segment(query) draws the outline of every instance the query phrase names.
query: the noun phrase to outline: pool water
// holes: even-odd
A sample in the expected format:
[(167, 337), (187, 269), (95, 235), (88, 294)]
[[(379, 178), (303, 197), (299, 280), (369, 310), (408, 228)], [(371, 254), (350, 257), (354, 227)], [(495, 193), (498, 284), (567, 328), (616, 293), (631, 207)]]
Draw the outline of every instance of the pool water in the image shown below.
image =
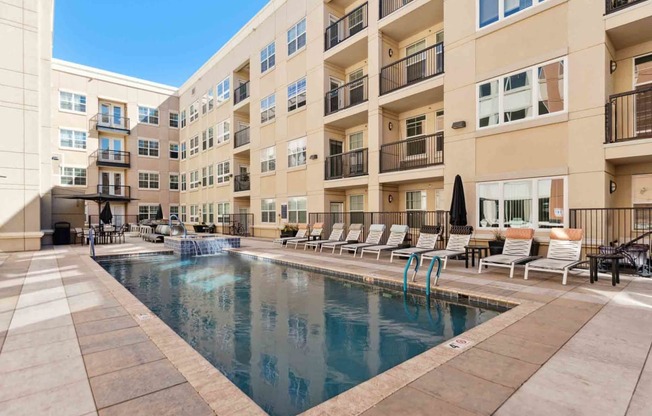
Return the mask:
[(234, 255), (225, 254), (212, 257), (182, 257), (171, 255), (161, 255), (99, 261), (101, 265), (151, 310), (268, 413), (275, 415), (295, 415), (355, 386), (459, 334), (496, 316), (497, 312), (432, 299), (429, 310), (424, 304), (402, 294), (354, 283), (291, 267)]

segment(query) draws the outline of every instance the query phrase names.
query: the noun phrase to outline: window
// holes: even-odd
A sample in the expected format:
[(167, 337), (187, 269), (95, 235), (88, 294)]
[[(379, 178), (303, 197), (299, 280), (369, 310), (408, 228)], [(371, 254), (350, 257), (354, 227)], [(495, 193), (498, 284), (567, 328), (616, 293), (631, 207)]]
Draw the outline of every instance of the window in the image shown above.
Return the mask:
[(261, 73), (265, 73), (267, 70), (272, 69), (275, 65), (275, 44), (276, 43), (272, 42), (263, 49), (260, 54), (261, 66)]
[(60, 148), (78, 149), (82, 150), (86, 149), (87, 143), (87, 133), (83, 131), (67, 129), (60, 129)]
[(564, 111), (566, 110), (566, 59), (563, 58), (503, 76), (497, 79), (484, 82), (478, 85), (478, 124), (479, 128), (505, 124), (521, 120), (534, 118)]
[(217, 222), (220, 223), (229, 223), (230, 205), (231, 204), (227, 202), (223, 202), (221, 203), (217, 203)]
[(169, 213), (171, 218), (174, 214), (178, 219), (179, 217), (179, 206), (177, 205), (170, 205), (169, 208)]
[(75, 112), (82, 113), (86, 113), (86, 97), (85, 95), (68, 92), (60, 91), (59, 94), (59, 109), (62, 110)]
[(203, 131), (202, 134), (202, 150), (207, 150), (208, 148), (212, 148), (214, 144), (214, 129), (213, 127), (209, 127), (208, 129)]
[(217, 183), (225, 183), (230, 181), (230, 162), (228, 161), (222, 161), (224, 162), (217, 163), (216, 168)]
[(349, 150), (355, 150), (363, 148), (363, 132), (356, 132), (349, 135)]
[(181, 183), (181, 191), (186, 191), (187, 189), (187, 184), (186, 175), (185, 173), (181, 173), (180, 177)]
[(190, 156), (192, 156), (198, 153), (199, 153), (199, 136), (197, 135), (190, 139)]
[(230, 78), (228, 77), (222, 81), (217, 85), (216, 90), (217, 102), (218, 104), (227, 101), (230, 97)]
[(420, 136), (424, 134), (425, 123), (426, 117), (425, 115), (421, 115), (416, 117), (407, 119), (406, 122), (406, 137), (409, 138)]
[(179, 190), (179, 174), (175, 173), (170, 173), (169, 176), (169, 189), (172, 190)]
[(210, 88), (207, 93), (207, 101), (208, 111), (210, 112), (214, 107), (214, 92), (213, 88)]
[(426, 115), (420, 115), (406, 120), (406, 138), (407, 136), (406, 151), (407, 157), (415, 157), (424, 156), (426, 153), (426, 139), (422, 137), (425, 132), (425, 127)]
[(159, 190), (159, 173), (155, 172), (139, 172), (139, 189), (144, 189), (142, 190), (148, 189)]
[(138, 107), (139, 117), (139, 122), (142, 123), (154, 125), (158, 125), (159, 121), (159, 112), (157, 108), (153, 108), (141, 106)]
[(201, 184), (201, 182), (199, 178), (199, 172), (200, 171), (197, 170), (190, 172), (190, 178), (189, 180), (190, 184), (190, 188), (191, 190), (199, 188)]
[(181, 145), (181, 160), (185, 160), (187, 157), (187, 142), (182, 142)]
[(364, 195), (349, 195), (349, 203), (350, 219), (351, 223), (364, 223)]
[(288, 52), (288, 56), (292, 55), (306, 45), (306, 20), (305, 18), (288, 30), (287, 35)]
[[(172, 128), (178, 128), (179, 126), (179, 113), (170, 111), (169, 114), (169, 127)], [(185, 111), (184, 114), (185, 116)]]
[(294, 198), (289, 198), (288, 203), (288, 219), (289, 223), (307, 223), (307, 199), (304, 197), (296, 197)]
[(158, 205), (156, 204), (142, 204), (144, 205), (139, 205), (139, 221), (147, 220), (156, 218), (156, 214), (158, 210)]
[(199, 100), (198, 100), (194, 102), (194, 103), (190, 105), (189, 110), (189, 122), (191, 123), (198, 119), (199, 117)]
[(214, 185), (214, 168), (212, 164), (207, 167), (208, 173), (208, 185), (210, 186)]
[(261, 100), (261, 124), (271, 120), (275, 119), (275, 94), (273, 94)]
[(198, 223), (199, 221), (199, 206), (197, 205), (191, 205), (190, 208), (190, 214), (189, 219), (191, 223)]
[(276, 205), (274, 199), (262, 199), (261, 202), (261, 223), (276, 223)]
[(261, 150), (261, 173), (270, 172), (275, 171), (276, 156), (275, 147), (276, 146), (272, 146)]
[(201, 101), (201, 109), (202, 115), (207, 113), (208, 109), (208, 92), (202, 96)]
[(544, 2), (546, 0), (478, 0), (478, 12), (479, 16), (478, 23), (478, 27), (482, 28), (498, 21), (509, 17), (534, 5), (538, 5)]
[(306, 102), (306, 80), (307, 79), (303, 78), (293, 83), (288, 86), (288, 111), (291, 111), (301, 107), (305, 106)]
[(139, 139), (138, 142), (138, 152), (139, 156), (158, 157), (159, 155), (159, 143), (157, 140)]
[(181, 128), (185, 128), (186, 126), (187, 121), (186, 120), (186, 110), (182, 110), (181, 113), (180, 118)]
[(306, 138), (302, 138), (288, 142), (288, 167), (294, 167), (304, 165), (306, 164)]
[[(210, 173), (209, 171), (209, 167), (203, 167), (202, 170), (202, 186), (205, 187), (209, 185), (209, 176), (212, 176), (212, 165), (210, 168)], [(210, 177), (210, 184), (211, 186), (213, 181)]]
[(217, 127), (217, 144), (221, 143), (226, 142), (230, 140), (230, 122), (228, 119), (217, 124), (216, 129)]
[(65, 167), (61, 167), (60, 172), (60, 184), (64, 186), (86, 186), (87, 182), (87, 172), (85, 168)]
[(180, 218), (181, 222), (187, 222), (187, 207), (184, 205), (183, 204), (180, 208)]
[(169, 158), (175, 160), (179, 159), (179, 144), (177, 143), (169, 143)]
[(406, 211), (413, 211), (415, 210), (422, 211), (426, 210), (426, 191), (407, 191), (406, 194)]
[(208, 214), (206, 217), (207, 221), (206, 222), (211, 224), (214, 223), (214, 204), (210, 203), (207, 208), (208, 208)]

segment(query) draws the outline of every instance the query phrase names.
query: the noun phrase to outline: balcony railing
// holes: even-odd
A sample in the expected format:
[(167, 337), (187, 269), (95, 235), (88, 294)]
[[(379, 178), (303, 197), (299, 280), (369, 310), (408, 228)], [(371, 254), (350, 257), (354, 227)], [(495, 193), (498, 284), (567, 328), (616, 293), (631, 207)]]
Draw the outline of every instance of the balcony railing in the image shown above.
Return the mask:
[(436, 76), (444, 73), (444, 48), (443, 41), (428, 48), (408, 56), (381, 69), (380, 80), (380, 94), (382, 95)]
[(647, 87), (623, 93), (610, 96), (609, 102), (606, 106), (605, 111), (606, 123), (606, 132), (605, 143), (612, 143), (636, 139), (648, 138), (652, 138), (652, 87)]
[(91, 154), (91, 159), (95, 159), (97, 166), (120, 167), (130, 167), (130, 152), (113, 150), (99, 149)]
[(242, 174), (234, 176), (234, 192), (238, 192), (249, 191), (250, 189), (250, 175), (248, 174)]
[(445, 163), (444, 162), (444, 136), (442, 132), (431, 135), (426, 135), (412, 138), (405, 140), (387, 144), (381, 146), (380, 153), (380, 173), (399, 171), (421, 168)]
[(633, 5), (643, 2), (647, 0), (606, 0), (606, 15), (626, 8)]
[(380, 0), (379, 3), (380, 8), (379, 13), (379, 18), (381, 19), (401, 8), (412, 2), (414, 0)]
[(234, 148), (237, 148), (245, 145), (250, 143), (250, 127), (247, 127), (235, 132), (234, 137)]
[(236, 88), (234, 92), (234, 104), (237, 104), (243, 101), (248, 98), (250, 94), (249, 85), (250, 85), (250, 81), (248, 81)]
[(107, 196), (111, 196), (127, 198), (131, 198), (131, 186), (119, 185), (110, 185), (97, 184), (97, 193), (101, 195)]
[(355, 9), (333, 24), (328, 27), (325, 32), (325, 50), (329, 50), (340, 43), (366, 28), (368, 23), (368, 3), (364, 3), (364, 4)]
[(130, 129), (130, 119), (126, 117), (121, 117), (109, 114), (98, 113), (90, 119), (90, 129), (100, 131), (112, 131), (125, 132), (129, 133)]
[(346, 153), (328, 156), (325, 161), (325, 179), (328, 180), (352, 177), (360, 176), (368, 174), (368, 148), (354, 150)]
[(348, 83), (336, 89), (334, 89), (326, 93), (325, 98), (325, 115), (329, 115), (361, 103), (367, 101), (368, 97), (368, 76), (365, 76), (357, 80)]

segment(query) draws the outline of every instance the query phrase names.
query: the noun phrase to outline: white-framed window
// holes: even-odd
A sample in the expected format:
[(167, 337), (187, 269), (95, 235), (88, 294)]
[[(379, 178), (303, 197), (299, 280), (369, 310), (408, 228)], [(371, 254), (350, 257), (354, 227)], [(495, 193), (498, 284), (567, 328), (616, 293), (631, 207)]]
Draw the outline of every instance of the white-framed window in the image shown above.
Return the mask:
[(199, 213), (199, 206), (197, 205), (190, 205), (190, 210), (189, 221), (192, 223), (199, 223), (199, 218), (200, 220)]
[(287, 89), (288, 97), (288, 111), (291, 111), (306, 105), (306, 78), (303, 78), (289, 85)]
[(174, 191), (178, 191), (179, 189), (179, 174), (177, 173), (170, 173), (169, 176), (169, 189)]
[(287, 33), (288, 55), (289, 57), (301, 49), (306, 46), (306, 19), (304, 18), (296, 24), (289, 29)]
[(213, 147), (214, 143), (214, 129), (213, 127), (209, 127), (209, 128), (203, 131), (202, 134), (202, 150), (206, 150)]
[(153, 125), (159, 125), (159, 110), (156, 108), (142, 106), (138, 106), (139, 122), (141, 123)]
[(180, 208), (180, 219), (183, 223), (187, 222), (187, 209), (186, 205), (181, 205)]
[(261, 199), (261, 223), (276, 223), (276, 203), (274, 199)]
[(214, 89), (212, 87), (208, 90), (207, 95), (208, 99), (207, 100), (208, 112), (212, 111), (215, 105)]
[(210, 186), (214, 185), (214, 170), (213, 165), (208, 165), (210, 166), (204, 167), (202, 169), (202, 186), (207, 187), (205, 186)]
[(270, 172), (275, 171), (276, 159), (276, 155), (275, 146), (272, 146), (261, 150), (261, 173)]
[(179, 144), (174, 142), (170, 142), (172, 143), (169, 143), (169, 158), (173, 160), (178, 160), (179, 158)]
[(187, 124), (186, 114), (186, 110), (185, 109), (181, 111), (180, 116), (180, 126), (181, 128), (185, 128)]
[(59, 91), (59, 109), (65, 111), (80, 113), (86, 113), (86, 95), (70, 92), (63, 91)]
[(567, 177), (550, 177), (546, 178), (531, 178), (506, 181), (477, 183), (477, 197), (478, 227), (485, 228), (561, 228), (566, 226), (568, 217), (567, 192)]
[(272, 94), (261, 100), (261, 124), (271, 120), (275, 119), (275, 94)]
[(562, 58), (540, 64), (486, 81), (477, 84), (477, 115), (479, 129), (501, 125), (567, 111), (567, 58)]
[(288, 142), (288, 168), (304, 165), (306, 164), (306, 137), (298, 139)]
[(221, 203), (217, 203), (217, 222), (220, 223), (229, 223), (230, 205), (230, 203), (226, 202), (219, 202)]
[(218, 144), (226, 142), (230, 140), (230, 122), (229, 120), (225, 120), (219, 123), (218, 123), (216, 127), (217, 131), (217, 142)]
[(172, 128), (178, 128), (179, 126), (179, 113), (175, 111), (170, 111), (169, 114), (169, 127)]
[(216, 172), (217, 182), (218, 184), (223, 183), (229, 182), (230, 180), (230, 161), (224, 161), (216, 164)]
[(60, 185), (65, 186), (87, 186), (87, 172), (86, 168), (73, 167), (69, 167), (61, 166), (60, 169)]
[(208, 110), (208, 93), (207, 93), (203, 95), (201, 99), (201, 111), (202, 115), (206, 114)]
[(142, 139), (138, 138), (138, 152), (139, 156), (155, 157), (159, 157), (159, 144), (158, 140), (148, 139)]
[(199, 177), (199, 170), (195, 170), (190, 172), (190, 180), (189, 178), (190, 186), (190, 190), (197, 189), (201, 186), (201, 181)]
[(139, 189), (146, 190), (148, 189), (153, 190), (159, 190), (159, 180), (160, 176), (158, 172), (148, 172), (138, 171), (139, 179)]
[(187, 157), (187, 141), (186, 143), (185, 141), (180, 144), (180, 156), (181, 160), (185, 160)]
[(349, 136), (349, 150), (351, 151), (363, 148), (364, 144), (364, 136), (363, 132), (354, 132), (356, 133), (351, 133)]
[(84, 150), (87, 146), (87, 132), (81, 130), (67, 129), (61, 128), (59, 131), (60, 142), (59, 143), (61, 148), (74, 149)]
[(208, 169), (208, 185), (210, 186), (214, 185), (214, 167), (212, 164), (207, 167)]
[(350, 195), (349, 198), (349, 211), (354, 212), (363, 212), (364, 210), (364, 195)]
[(260, 53), (261, 67), (261, 74), (271, 69), (275, 66), (275, 41), (264, 47)]
[(528, 8), (542, 4), (546, 0), (477, 0), (478, 20), (478, 29), (485, 27), (516, 14)]
[(190, 156), (192, 156), (198, 153), (199, 153), (199, 135), (196, 135), (190, 139)]
[(407, 191), (405, 198), (405, 207), (406, 211), (426, 211), (426, 191)]
[(174, 215), (178, 217), (176, 218), (179, 218), (179, 205), (177, 204), (170, 204), (169, 207), (169, 213), (171, 218), (173, 214)]
[(294, 197), (288, 199), (288, 223), (307, 223), (307, 197)]
[(226, 101), (230, 98), (230, 77), (228, 77), (217, 84), (216, 91), (216, 98), (218, 104)]
[(158, 212), (158, 204), (139, 204), (139, 221), (154, 219), (156, 218), (157, 210)]
[(194, 102), (194, 103), (190, 105), (189, 110), (189, 122), (191, 123), (198, 119), (199, 117), (199, 100), (198, 100)]
[(180, 176), (181, 187), (181, 191), (186, 191), (187, 189), (187, 178), (186, 173), (181, 173)]
[(203, 204), (202, 205), (202, 222), (208, 224), (214, 223), (214, 204), (212, 203), (205, 203)]

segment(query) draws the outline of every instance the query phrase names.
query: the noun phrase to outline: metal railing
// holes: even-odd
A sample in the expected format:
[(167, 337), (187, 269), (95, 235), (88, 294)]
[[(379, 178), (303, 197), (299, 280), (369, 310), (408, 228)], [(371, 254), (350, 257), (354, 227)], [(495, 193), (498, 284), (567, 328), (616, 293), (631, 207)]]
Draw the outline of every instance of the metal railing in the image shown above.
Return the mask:
[(345, 153), (328, 156), (325, 161), (325, 180), (328, 180), (368, 175), (368, 148), (350, 151)]
[(234, 137), (234, 148), (237, 148), (245, 145), (250, 143), (250, 127), (247, 127), (235, 132)]
[(129, 131), (130, 127), (130, 119), (126, 117), (122, 117), (116, 116), (110, 114), (106, 114), (98, 113), (90, 119), (90, 130), (101, 130), (103, 129), (108, 130)]
[(350, 82), (340, 87), (327, 92), (325, 96), (325, 115), (333, 114), (334, 113), (364, 102), (368, 100), (368, 76), (366, 75), (361, 78)]
[(380, 151), (380, 173), (414, 169), (437, 165), (444, 163), (444, 135), (442, 131), (431, 135), (420, 136), (400, 141), (382, 145)]
[(606, 15), (626, 8), (643, 2), (647, 0), (605, 0), (606, 4)]
[(443, 41), (432, 46), (397, 61), (382, 68), (380, 74), (380, 94), (383, 95), (388, 93), (422, 81), (439, 75), (444, 72), (444, 48)]
[(254, 215), (250, 213), (242, 213), (238, 214), (225, 214), (217, 217), (217, 221), (215, 224), (217, 232), (226, 235), (233, 235), (249, 237), (254, 236)]
[(250, 174), (241, 174), (239, 175), (234, 176), (234, 192), (250, 191)]
[(237, 104), (243, 101), (249, 97), (250, 93), (249, 89), (250, 81), (247, 81), (234, 90), (234, 104)]
[[(112, 219), (111, 224), (115, 226), (121, 226), (127, 224), (138, 224), (139, 220), (139, 215), (113, 215)], [(98, 215), (88, 215), (88, 225), (97, 225), (101, 223), (100, 216)]]
[(130, 152), (104, 149), (99, 149), (92, 153), (90, 157), (95, 160), (97, 165), (100, 166), (130, 167)]
[(381, 19), (401, 8), (412, 2), (414, 0), (379, 0), (379, 18)]
[(353, 10), (333, 24), (326, 28), (325, 35), (325, 49), (326, 51), (330, 49), (352, 36), (366, 28), (368, 23), (368, 3), (364, 3), (364, 4)]
[(637, 90), (611, 95), (605, 109), (605, 143), (613, 143), (635, 139), (648, 138), (652, 138), (652, 87), (646, 87)]
[(131, 186), (121, 185), (110, 185), (98, 184), (96, 189), (98, 194), (107, 196), (111, 196), (127, 198), (131, 198)]

